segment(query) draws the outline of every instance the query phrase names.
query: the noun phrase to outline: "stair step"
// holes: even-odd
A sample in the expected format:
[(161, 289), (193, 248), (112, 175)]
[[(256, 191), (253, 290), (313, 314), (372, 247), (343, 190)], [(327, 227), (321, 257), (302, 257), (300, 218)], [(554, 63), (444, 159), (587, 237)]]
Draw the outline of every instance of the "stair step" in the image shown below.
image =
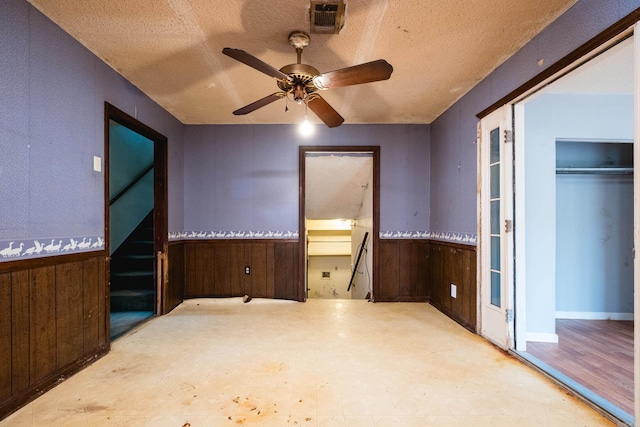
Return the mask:
[(154, 253), (154, 245), (153, 240), (132, 240), (128, 242), (127, 241), (127, 245), (120, 248), (124, 254), (149, 253)]
[(154, 300), (155, 278), (154, 274), (155, 266), (153, 215), (149, 214), (125, 240), (122, 244), (112, 255), (110, 266), (110, 281), (111, 311), (154, 311)]
[(124, 255), (122, 256), (114, 257), (111, 261), (111, 271), (154, 271), (154, 255)]
[(119, 291), (112, 291), (110, 297), (111, 311), (114, 312), (139, 311), (154, 311), (154, 303), (155, 295), (153, 290), (121, 290)]
[(133, 254), (129, 255), (125, 255), (119, 258), (124, 259), (154, 259), (154, 255), (152, 254)]
[(144, 271), (119, 272), (111, 272), (111, 291), (132, 290), (153, 290), (155, 287), (154, 272)]
[(122, 277), (153, 277), (153, 271), (139, 270), (137, 271), (113, 271), (111, 272), (111, 276)]

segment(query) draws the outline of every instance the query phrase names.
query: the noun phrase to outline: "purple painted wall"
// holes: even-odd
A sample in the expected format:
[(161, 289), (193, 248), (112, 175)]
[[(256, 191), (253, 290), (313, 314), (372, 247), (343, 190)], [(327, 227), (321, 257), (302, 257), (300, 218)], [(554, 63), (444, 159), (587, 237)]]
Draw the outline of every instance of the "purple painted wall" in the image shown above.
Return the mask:
[[(48, 19), (23, 0), (3, 0), (0, 4), (0, 250), (6, 249), (10, 241), (15, 241), (13, 249), (24, 243), (23, 250), (8, 257), (0, 256), (0, 261), (24, 257), (30, 247), (36, 249), (35, 240), (44, 245), (54, 241), (53, 248), (61, 241), (57, 254), (71, 239), (104, 238), (104, 104), (106, 100), (169, 138), (169, 228), (181, 230), (183, 225), (182, 173), (182, 142), (184, 126)], [(93, 156), (102, 158), (103, 172), (93, 171)], [(41, 255), (47, 254), (43, 247)]]
[[(477, 148), (475, 144), (476, 136), (477, 114), (538, 74), (543, 70), (639, 7), (640, 1), (620, 0), (581, 0), (488, 76), (432, 123), (431, 128), (431, 206), (430, 229), (432, 235), (447, 234), (476, 233), (476, 214)], [(543, 64), (538, 64), (541, 59)]]
[(93, 172), (93, 156), (104, 158), (103, 135), (103, 102), (107, 101), (169, 138), (169, 230), (174, 239), (192, 232), (297, 232), (298, 145), (381, 145), (381, 232), (385, 238), (408, 236), (475, 242), (476, 224), (476, 114), (639, 6), (639, 1), (582, 0), (446, 111), (431, 125), (346, 125), (332, 130), (320, 127), (313, 139), (301, 139), (292, 126), (185, 126), (79, 44), (23, 0), (0, 1), (0, 196), (0, 252), (12, 241), (33, 245), (38, 238), (42, 245), (81, 237), (104, 238), (104, 172)]
[(238, 237), (238, 232), (255, 237), (270, 237), (272, 232), (292, 236), (298, 233), (298, 165), (299, 145), (381, 146), (380, 230), (390, 237), (399, 237), (404, 233), (427, 233), (429, 223), (429, 125), (346, 125), (333, 129), (317, 126), (315, 135), (310, 138), (298, 137), (296, 126), (288, 125), (212, 125), (208, 126), (187, 126), (185, 133), (185, 202), (185, 233), (172, 234), (172, 238), (193, 237)]

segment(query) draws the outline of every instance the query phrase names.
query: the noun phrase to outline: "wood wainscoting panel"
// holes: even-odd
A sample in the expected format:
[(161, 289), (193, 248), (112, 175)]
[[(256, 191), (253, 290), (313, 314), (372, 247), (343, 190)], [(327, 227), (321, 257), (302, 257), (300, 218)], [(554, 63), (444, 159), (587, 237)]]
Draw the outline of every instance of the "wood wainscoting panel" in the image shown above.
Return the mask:
[(165, 314), (169, 312), (183, 301), (184, 294), (185, 250), (185, 246), (183, 242), (171, 242), (168, 246), (168, 280), (165, 284), (162, 314)]
[(105, 277), (105, 263), (101, 262), (96, 258), (92, 258), (84, 261), (83, 272), (84, 276), (83, 280), (84, 286), (82, 289), (83, 318), (82, 322), (83, 334), (83, 349), (82, 356), (87, 356), (91, 355), (95, 348), (99, 347), (101, 343), (105, 342), (106, 330), (106, 322), (96, 322), (95, 319), (100, 319), (105, 318), (106, 307), (103, 300), (99, 295), (106, 295), (105, 281), (100, 279)]
[(216, 256), (224, 254), (222, 259), (226, 260), (230, 268), (222, 269), (218, 268), (215, 272), (224, 271), (226, 280), (223, 284), (230, 284), (230, 289), (225, 296), (242, 296), (246, 294), (248, 290), (245, 287), (245, 276), (244, 272), (245, 262), (245, 255), (246, 251), (251, 251), (251, 245), (247, 245), (243, 243), (230, 243), (228, 248), (224, 248), (220, 246), (216, 248)]
[(448, 313), (451, 308), (451, 302), (446, 293), (446, 280), (444, 277), (444, 266), (445, 260), (444, 253), (446, 249), (443, 245), (435, 244), (431, 244), (430, 247), (430, 271), (429, 269), (430, 299), (431, 303), (442, 311)]
[(273, 293), (269, 294), (267, 290), (270, 288), (273, 289), (273, 245), (264, 243), (253, 243), (246, 252), (245, 266), (250, 266), (251, 270), (250, 274), (245, 276), (245, 288), (247, 296), (251, 291), (251, 296), (257, 298), (266, 298), (273, 297)]
[(380, 289), (374, 290), (375, 302), (408, 301), (420, 302), (429, 300), (429, 285), (428, 281), (429, 263), (429, 242), (425, 240), (382, 239), (379, 246), (380, 278)]
[[(476, 247), (467, 245), (436, 241), (432, 241), (430, 246), (430, 285), (431, 289), (430, 293), (432, 305), (471, 331), (476, 332), (477, 305), (476, 264)], [(456, 297), (452, 296), (452, 285), (456, 285)]]
[(200, 279), (196, 279), (202, 282), (198, 284), (198, 295), (207, 295), (216, 292), (215, 283), (215, 278), (214, 274), (216, 267), (216, 254), (214, 245), (203, 244), (195, 246), (199, 249), (196, 253), (196, 257), (202, 261), (198, 267), (200, 272)]
[[(267, 298), (298, 299), (298, 287), (296, 281), (297, 266), (295, 262), (297, 254), (298, 241), (254, 240), (221, 240), (187, 241), (181, 243), (184, 247), (183, 272), (184, 298), (215, 297), (237, 297), (248, 295), (254, 298)], [(248, 266), (249, 274), (244, 273)]]
[(299, 244), (296, 240), (295, 242), (280, 242), (274, 243), (274, 298), (292, 300), (303, 301), (305, 298), (300, 296), (297, 280), (299, 276), (298, 265), (298, 256)]
[(11, 362), (11, 351), (5, 351), (11, 348), (11, 327), (12, 321), (10, 308), (11, 306), (11, 278), (10, 273), (0, 274), (0, 307), (3, 307), (0, 311), (0, 349), (7, 349), (0, 352), (0, 401), (10, 398), (12, 393)]
[[(11, 306), (11, 340), (12, 396), (19, 394), (28, 388), (30, 384), (30, 321), (29, 298), (29, 279), (30, 273), (28, 269), (11, 272)], [(2, 414), (0, 410), (0, 419)]]
[(55, 294), (55, 303), (56, 333), (55, 333), (57, 357), (56, 369), (60, 369), (76, 360), (81, 359), (84, 353), (83, 318), (83, 273), (84, 265), (82, 260), (57, 266), (55, 281), (57, 288)]
[(30, 273), (29, 290), (30, 350), (30, 387), (38, 383), (56, 370), (57, 366), (56, 314), (56, 300), (55, 265), (32, 269)]
[[(198, 296), (208, 296), (225, 297), (240, 296), (244, 295), (244, 288), (237, 270), (244, 269), (244, 245), (241, 243), (227, 242), (219, 243), (215, 242), (213, 246), (214, 252), (214, 260), (213, 264), (205, 267), (213, 269), (213, 285), (212, 290), (208, 294)], [(206, 261), (201, 258), (200, 264)], [(208, 246), (212, 243), (206, 243)]]
[(185, 298), (203, 296), (204, 293), (201, 279), (198, 274), (198, 269), (202, 262), (199, 255), (198, 246), (196, 243), (184, 243), (184, 282), (185, 286), (184, 295)]
[(109, 344), (106, 332), (108, 319), (107, 300), (106, 254), (103, 251), (6, 262), (0, 265), (0, 303), (3, 308), (0, 312), (0, 346), (3, 350), (0, 355), (0, 420), (54, 385), (62, 378), (72, 374), (108, 351)]

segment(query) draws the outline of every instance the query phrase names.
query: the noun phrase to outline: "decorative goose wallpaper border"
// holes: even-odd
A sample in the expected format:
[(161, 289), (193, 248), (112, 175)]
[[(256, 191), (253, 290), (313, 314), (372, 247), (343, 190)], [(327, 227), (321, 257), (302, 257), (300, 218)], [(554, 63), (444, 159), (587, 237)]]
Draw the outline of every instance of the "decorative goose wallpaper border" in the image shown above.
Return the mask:
[(89, 236), (75, 237), (36, 239), (22, 239), (6, 240), (0, 241), (0, 262), (21, 259), (32, 258), (63, 254), (72, 253), (86, 252), (104, 249), (104, 236)]
[(451, 242), (473, 245), (477, 244), (477, 235), (473, 233), (438, 232), (436, 231), (380, 231), (380, 239), (428, 239)]
[(279, 230), (277, 231), (195, 231), (169, 232), (169, 240), (178, 240), (219, 239), (298, 239), (298, 231), (285, 231)]
[[(209, 239), (277, 239), (281, 238), (290, 239), (298, 239), (298, 231), (186, 231), (182, 232), (169, 232), (169, 240), (186, 240)], [(474, 245), (477, 243), (477, 235), (472, 233), (439, 232), (429, 231), (381, 231), (379, 235), (381, 239), (429, 239)]]
[[(104, 249), (104, 236), (85, 236), (75, 237), (54, 238), (0, 240), (0, 262), (22, 259), (100, 250)], [(298, 231), (288, 231), (278, 230), (274, 231), (193, 231), (169, 232), (169, 240), (242, 239), (298, 239)], [(427, 231), (380, 231), (380, 239), (429, 239), (473, 245), (477, 245), (477, 235), (470, 233), (440, 232)]]

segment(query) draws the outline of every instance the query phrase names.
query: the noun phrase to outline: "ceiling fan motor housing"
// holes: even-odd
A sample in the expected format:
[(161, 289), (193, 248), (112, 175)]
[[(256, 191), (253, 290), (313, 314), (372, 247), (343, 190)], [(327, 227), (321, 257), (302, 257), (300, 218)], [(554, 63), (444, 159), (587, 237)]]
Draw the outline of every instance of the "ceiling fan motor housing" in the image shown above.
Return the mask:
[(292, 80), (278, 80), (277, 83), (279, 88), (284, 92), (288, 92), (293, 90), (294, 100), (298, 102), (302, 101), (309, 94), (317, 90), (317, 88), (314, 84), (313, 78), (321, 74), (316, 68), (306, 64), (292, 64), (284, 66), (280, 70), (281, 72), (288, 75)]

